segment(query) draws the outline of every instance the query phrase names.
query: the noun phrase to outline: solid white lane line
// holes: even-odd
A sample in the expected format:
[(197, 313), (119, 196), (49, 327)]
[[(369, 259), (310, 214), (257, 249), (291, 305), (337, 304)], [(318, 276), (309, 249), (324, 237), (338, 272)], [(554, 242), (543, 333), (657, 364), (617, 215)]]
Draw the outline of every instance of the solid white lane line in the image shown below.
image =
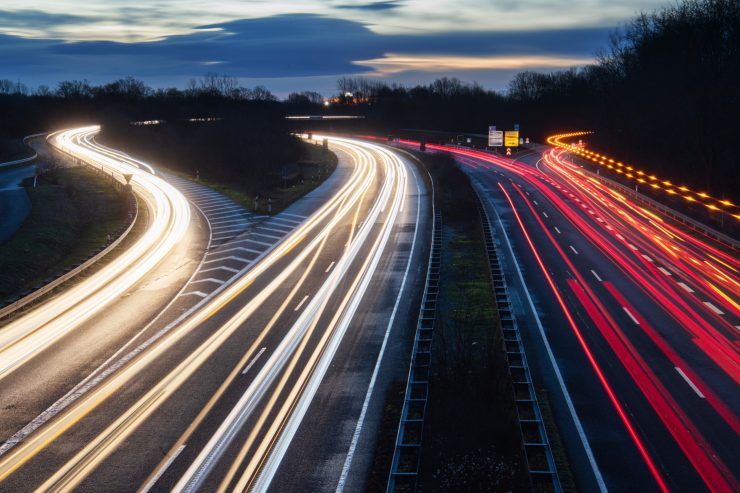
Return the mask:
[(325, 273), (328, 273), (335, 264), (335, 261), (332, 261), (327, 268), (326, 267)]
[(671, 276), (672, 274), (672, 273), (663, 267), (658, 267), (659, 270), (663, 273), (668, 276)]
[[(523, 291), (535, 321), (541, 338), (546, 350), (550, 364), (556, 377), (558, 384), (566, 402), (567, 407), (586, 455), (600, 492), (605, 493), (609, 492), (607, 488), (589, 441), (574, 405), (553, 352), (529, 290), (525, 288)], [(520, 266), (500, 216), (494, 207), (493, 211), (495, 214), (501, 230), (504, 232), (503, 236), (509, 253), (513, 261), (520, 284), (524, 287), (527, 286)]]
[(632, 320), (635, 324), (640, 325), (638, 321), (634, 316), (625, 306), (622, 307), (625, 312)]
[(201, 273), (209, 272), (217, 270), (224, 270), (230, 272), (235, 273), (239, 272), (239, 270), (228, 267), (222, 266), (218, 266), (220, 267), (216, 267), (202, 270), (198, 271)]
[(694, 391), (701, 399), (705, 399), (704, 395), (689, 378), (683, 371), (680, 367), (676, 367), (675, 368), (678, 373)]
[(172, 455), (165, 463), (162, 467), (140, 491), (140, 493), (148, 493), (161, 477), (164, 473), (185, 448), (186, 444), (182, 444)]
[(307, 294), (300, 302), (296, 307), (294, 310), (294, 311), (298, 311), (305, 302), (309, 297)]
[(240, 373), (245, 374), (249, 371), (249, 370), (256, 362), (259, 358), (265, 351), (267, 347), (262, 347), (260, 350), (245, 367), (243, 371)]
[(602, 282), (602, 278), (593, 270), (591, 270), (591, 272), (596, 279), (600, 282)]
[(677, 284), (689, 293), (693, 293), (695, 292), (691, 287), (686, 284), (682, 282), (677, 282)]
[(559, 227), (554, 227), (555, 231), (559, 234), (561, 234), (561, 231), (557, 228)]
[(572, 245), (569, 245), (570, 248), (577, 256), (578, 252)]
[(717, 307), (715, 305), (708, 301), (704, 301), (703, 303), (718, 315), (724, 315), (724, 312), (722, 311)]
[(203, 264), (207, 264), (209, 263), (223, 261), (230, 260), (234, 260), (239, 262), (250, 263), (251, 261), (250, 259), (246, 259), (241, 257), (233, 256), (228, 256), (226, 257), (221, 257), (213, 259), (203, 262)]

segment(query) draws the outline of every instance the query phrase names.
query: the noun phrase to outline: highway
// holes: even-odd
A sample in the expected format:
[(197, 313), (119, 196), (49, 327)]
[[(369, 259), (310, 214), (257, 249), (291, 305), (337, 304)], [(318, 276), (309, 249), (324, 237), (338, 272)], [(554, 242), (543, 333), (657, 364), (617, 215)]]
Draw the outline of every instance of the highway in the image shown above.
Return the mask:
[(740, 315), (737, 253), (714, 244), (586, 175), (562, 150), (541, 147), (514, 160), (477, 151), (427, 144), (427, 149), (451, 153), (471, 178), (494, 222), (507, 276), (515, 290), (514, 313), (521, 321), (538, 385), (547, 389), (579, 487), (584, 491), (632, 491), (639, 483), (641, 491), (738, 491), (737, 473), (740, 469), (740, 411), (738, 342)]
[[(343, 449), (343, 457), (331, 470), (326, 489), (335, 489), (345, 469), (366, 471), (372, 454), (372, 436), (387, 379), (375, 377), (374, 369), (392, 358), (403, 358), (403, 329), (418, 308), (418, 279), (425, 265), (430, 211), (425, 180), (410, 162), (380, 146), (332, 137), (330, 147), (339, 155), (343, 179), (326, 189), (322, 201), (307, 196), (302, 213), (286, 211), (287, 217), (305, 218), (254, 258), (234, 278), (187, 307), (173, 323), (148, 327), (135, 343), (109, 357), (107, 371), (29, 433), (0, 449), (0, 487), (14, 491), (115, 491), (148, 490), (205, 491), (252, 488), (260, 492), (280, 483), (278, 490), (302, 491), (307, 482), (337, 454), (331, 447)], [(135, 188), (161, 180), (149, 169), (92, 141), (93, 128), (59, 136), (59, 146), (115, 169), (114, 173), (133, 172)], [(65, 335), (55, 331), (44, 337), (20, 324), (1, 331), (0, 335), (29, 345), (23, 352), (8, 344), (7, 379), (48, 353), (42, 349)], [(323, 430), (307, 429), (307, 424), (328, 416), (336, 420)], [(178, 206), (159, 204), (152, 210), (177, 212)], [(83, 297), (81, 304), (106, 291), (102, 288)], [(343, 399), (325, 399), (326, 393), (345, 392)], [(229, 260), (230, 255), (216, 258), (215, 268)], [(178, 236), (170, 231), (164, 238), (177, 244)], [(341, 423), (342, 431), (326, 433)], [(162, 224), (179, 223), (171, 218)]]

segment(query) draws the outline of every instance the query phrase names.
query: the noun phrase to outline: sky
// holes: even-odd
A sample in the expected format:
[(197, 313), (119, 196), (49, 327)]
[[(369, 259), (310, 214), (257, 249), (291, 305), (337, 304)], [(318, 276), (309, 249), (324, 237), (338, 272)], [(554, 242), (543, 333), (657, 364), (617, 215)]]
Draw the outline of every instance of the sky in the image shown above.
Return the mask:
[(269, 0), (36, 0), (32, 3), (0, 0), (0, 77), (20, 81), (32, 87), (44, 84), (53, 88), (62, 79), (85, 79), (97, 84), (132, 75), (155, 87), (184, 87), (189, 79), (211, 72), (236, 76), (244, 86), (263, 84), (278, 94), (311, 89), (327, 95), (336, 92), (336, 79), (343, 75), (373, 77), (405, 84), (427, 83), (441, 76), (452, 76), (493, 89), (504, 89), (514, 73), (524, 70), (550, 71), (592, 63), (596, 52), (608, 45), (609, 34), (639, 13), (660, 7), (664, 0), (453, 0)]

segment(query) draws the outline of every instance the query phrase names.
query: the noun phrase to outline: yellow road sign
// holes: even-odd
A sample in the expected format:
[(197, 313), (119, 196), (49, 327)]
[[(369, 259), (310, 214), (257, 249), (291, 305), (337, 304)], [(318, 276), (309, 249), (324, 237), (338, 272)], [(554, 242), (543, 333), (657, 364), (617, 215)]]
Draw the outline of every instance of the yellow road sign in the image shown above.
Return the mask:
[(504, 145), (507, 147), (519, 147), (519, 131), (510, 130), (505, 132)]

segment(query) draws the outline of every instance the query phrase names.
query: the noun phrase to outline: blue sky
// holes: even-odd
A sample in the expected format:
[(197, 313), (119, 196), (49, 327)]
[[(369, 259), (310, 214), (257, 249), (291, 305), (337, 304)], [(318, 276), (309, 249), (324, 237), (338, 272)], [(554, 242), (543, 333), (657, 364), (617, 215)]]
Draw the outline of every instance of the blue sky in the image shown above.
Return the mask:
[(184, 86), (188, 79), (213, 71), (239, 77), (243, 85), (265, 84), (277, 93), (308, 89), (328, 94), (335, 90), (335, 80), (342, 75), (362, 75), (410, 84), (429, 81), (444, 75), (478, 82), (489, 88), (503, 89), (513, 74), (524, 69), (553, 70), (590, 63), (596, 50), (607, 45), (609, 33), (642, 10), (657, 8), (661, 2), (651, 0), (611, 2), (607, 0), (526, 0), (502, 2), (491, 0), (340, 0), (248, 1), (166, 0), (35, 0), (32, 7), (0, 6), (0, 78), (19, 80), (33, 86), (40, 84), (54, 85), (60, 80), (76, 78), (98, 83), (128, 75), (139, 77), (154, 86)]

